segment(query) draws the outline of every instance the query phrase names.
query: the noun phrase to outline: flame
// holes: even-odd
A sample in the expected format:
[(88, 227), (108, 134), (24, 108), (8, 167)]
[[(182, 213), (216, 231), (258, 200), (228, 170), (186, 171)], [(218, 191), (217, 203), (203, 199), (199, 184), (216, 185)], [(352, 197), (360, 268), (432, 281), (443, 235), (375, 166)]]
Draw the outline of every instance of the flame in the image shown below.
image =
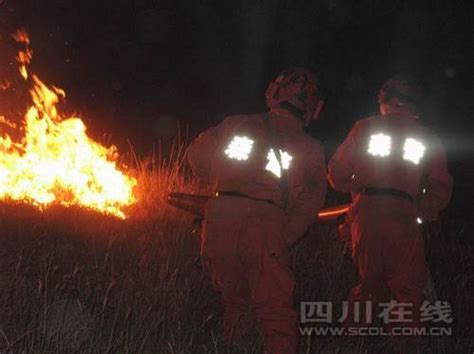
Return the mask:
[[(25, 45), (26, 49), (20, 51), (17, 57), (20, 67), (20, 75), (32, 85), (30, 92), (33, 103), (27, 111), (21, 128), (25, 136), (17, 143), (7, 134), (0, 136), (0, 199), (9, 199), (30, 203), (42, 209), (54, 203), (66, 206), (78, 205), (121, 218), (126, 218), (122, 208), (135, 202), (133, 188), (136, 184), (136, 180), (126, 175), (117, 168), (116, 161), (117, 152), (114, 146), (107, 148), (89, 138), (86, 133), (86, 126), (80, 118), (74, 117), (64, 118), (55, 106), (65, 95), (64, 90), (44, 83), (35, 75), (28, 75), (27, 64), (31, 61), (33, 51), (29, 48), (30, 40), (25, 30), (19, 30), (13, 36), (16, 41)], [(5, 118), (1, 122), (8, 122)]]
[(13, 122), (10, 121), (3, 116), (0, 115), (0, 123), (5, 125), (11, 128), (17, 129), (17, 125)]
[(19, 69), (21, 76), (26, 80), (28, 77), (27, 65), (29, 64), (31, 60), (33, 55), (33, 50), (29, 47), (30, 43), (30, 40), (27, 33), (24, 29), (20, 29), (12, 35), (15, 40), (19, 43), (25, 44), (25, 49), (18, 52), (16, 59), (20, 63)]

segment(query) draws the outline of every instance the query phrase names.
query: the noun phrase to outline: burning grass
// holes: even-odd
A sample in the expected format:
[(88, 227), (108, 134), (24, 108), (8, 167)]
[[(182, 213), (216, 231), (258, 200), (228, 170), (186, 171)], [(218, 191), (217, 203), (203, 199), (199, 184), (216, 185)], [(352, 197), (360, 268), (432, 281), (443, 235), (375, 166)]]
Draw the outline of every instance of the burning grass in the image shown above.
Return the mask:
[(16, 58), (18, 62), (20, 75), (30, 87), (29, 92), (32, 101), (21, 124), (15, 124), (2, 117), (0, 124), (4, 124), (22, 138), (13, 139), (0, 125), (0, 199), (20, 201), (36, 206), (41, 209), (57, 204), (66, 206), (77, 205), (99, 211), (103, 213), (125, 219), (126, 217), (122, 210), (136, 201), (133, 191), (137, 181), (118, 168), (116, 161), (118, 157), (117, 149), (113, 146), (107, 148), (91, 139), (86, 133), (86, 127), (80, 117), (65, 117), (57, 106), (61, 99), (65, 98), (64, 90), (44, 83), (34, 74), (30, 73), (29, 66), (34, 51), (30, 48), (30, 40), (25, 30), (19, 30), (12, 36), (23, 48), (19, 50)]
[[(187, 176), (183, 160), (184, 144), (176, 144), (170, 158), (165, 159), (159, 154), (142, 162), (135, 158), (134, 174), (139, 182), (138, 203), (129, 210), (130, 218), (125, 221), (76, 207), (52, 207), (41, 212), (32, 206), (6, 203), (0, 205), (0, 352), (61, 352), (114, 353), (120, 352), (179, 353), (224, 353), (221, 325), (221, 309), (216, 295), (196, 262), (199, 251), (199, 237), (193, 232), (192, 218), (165, 205), (166, 195), (173, 190), (201, 193), (198, 184)], [(428, 254), (440, 297), (451, 302), (455, 310), (454, 336), (448, 340), (450, 352), (463, 352), (473, 348), (473, 325), (474, 305), (470, 299), (474, 289), (474, 256), (470, 246), (462, 243), (458, 234), (463, 224), (450, 220), (443, 220), (428, 229)], [(297, 292), (298, 300), (325, 300), (340, 303), (358, 279), (350, 261), (344, 256), (333, 225), (315, 225), (308, 234), (292, 251), (292, 265), (298, 281)], [(343, 343), (338, 337), (312, 338), (301, 337), (301, 353), (336, 352)], [(363, 352), (363, 347), (376, 352), (390, 352), (390, 343), (384, 338), (350, 343), (352, 353)], [(258, 353), (261, 349), (261, 339), (257, 334), (237, 349), (235, 353)], [(247, 322), (254, 323), (253, 316), (248, 316)]]

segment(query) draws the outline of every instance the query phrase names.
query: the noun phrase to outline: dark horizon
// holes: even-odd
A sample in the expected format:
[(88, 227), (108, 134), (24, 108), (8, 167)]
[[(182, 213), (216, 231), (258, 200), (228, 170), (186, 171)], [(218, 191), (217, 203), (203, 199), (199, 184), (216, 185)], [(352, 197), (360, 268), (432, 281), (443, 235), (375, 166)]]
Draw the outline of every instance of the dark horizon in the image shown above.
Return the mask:
[[(447, 148), (450, 168), (455, 178), (455, 191), (447, 214), (468, 222), (472, 215), (471, 199), (474, 195), (470, 175), (473, 169), (472, 104), (470, 21), (467, 3), (434, 1), (424, 5), (418, 2), (365, 0), (356, 3), (340, 0), (323, 0), (300, 5), (285, 1), (255, 3), (251, 2), (189, 4), (185, 1), (58, 1), (6, 1), (0, 2), (0, 45), (9, 48), (1, 58), (0, 76), (8, 76), (17, 69), (10, 64), (16, 47), (9, 34), (23, 26), (29, 31), (34, 51), (33, 68), (45, 81), (65, 89), (67, 93), (67, 110), (80, 112), (94, 137), (112, 142), (125, 151), (128, 138), (140, 155), (148, 152), (159, 138), (169, 140), (173, 135), (176, 121), (188, 127), (191, 137), (230, 114), (265, 111), (263, 95), (267, 84), (281, 69), (296, 65), (309, 67), (319, 75), (327, 104), (320, 120), (311, 126), (309, 133), (323, 142), (328, 159), (357, 119), (377, 113), (376, 94), (381, 83), (394, 74), (404, 74), (417, 80), (424, 89), (423, 118), (443, 140)], [(6, 100), (0, 95), (0, 104)]]

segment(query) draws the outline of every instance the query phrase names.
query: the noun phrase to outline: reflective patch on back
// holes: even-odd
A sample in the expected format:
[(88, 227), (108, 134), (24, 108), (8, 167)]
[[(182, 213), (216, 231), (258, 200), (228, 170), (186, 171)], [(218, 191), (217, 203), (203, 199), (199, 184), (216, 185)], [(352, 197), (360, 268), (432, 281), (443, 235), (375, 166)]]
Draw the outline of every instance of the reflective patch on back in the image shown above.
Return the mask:
[(253, 140), (248, 138), (244, 136), (234, 136), (232, 141), (229, 144), (226, 150), (224, 151), (228, 158), (233, 159), (240, 161), (246, 160), (248, 159), (253, 148), (254, 142)]
[(288, 170), (290, 166), (290, 163), (293, 157), (286, 152), (280, 149), (280, 153), (282, 166), (280, 164), (273, 149), (269, 149), (271, 150), (268, 153), (267, 158), (268, 162), (265, 169), (271, 172), (280, 179), (281, 176), (281, 166), (285, 170)]
[(372, 155), (375, 156), (385, 157), (390, 155), (391, 151), (391, 137), (382, 133), (381, 133), (371, 135), (367, 152)]
[(415, 163), (413, 164), (418, 164), (421, 159), (424, 155), (426, 148), (423, 144), (415, 139), (411, 138), (406, 138), (403, 147), (404, 154), (403, 155), (403, 159)]

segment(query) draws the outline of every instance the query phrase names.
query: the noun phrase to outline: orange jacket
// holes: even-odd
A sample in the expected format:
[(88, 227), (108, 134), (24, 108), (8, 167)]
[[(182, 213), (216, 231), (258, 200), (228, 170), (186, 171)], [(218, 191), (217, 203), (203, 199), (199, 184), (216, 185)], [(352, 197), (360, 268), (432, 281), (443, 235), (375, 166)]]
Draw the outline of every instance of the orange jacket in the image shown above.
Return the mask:
[[(283, 198), (279, 178), (276, 174), (279, 170), (279, 165), (274, 163), (278, 160), (268, 158), (271, 148), (270, 139), (270, 134), (261, 114), (253, 115), (240, 115), (228, 117), (220, 124), (204, 132), (192, 142), (187, 151), (187, 157), (193, 172), (198, 178), (211, 186), (214, 191), (234, 192), (258, 199), (270, 200), (281, 207)], [(290, 244), (303, 234), (315, 217), (315, 213), (323, 205), (326, 191), (326, 172), (324, 155), (320, 144), (303, 131), (299, 122), (294, 117), (278, 115), (270, 112), (270, 119), (275, 129), (278, 142), (282, 151), (283, 165), (291, 157), (286, 173), (288, 182), (289, 200), (287, 212), (286, 234)], [(254, 143), (251, 148), (246, 159), (240, 160), (231, 157), (231, 143), (236, 139), (246, 138)]]
[(335, 189), (345, 192), (357, 193), (367, 187), (376, 187), (397, 189), (407, 193), (417, 200), (421, 215), (425, 220), (434, 220), (442, 209), (446, 206), (450, 199), (452, 190), (452, 178), (448, 171), (444, 150), (438, 138), (419, 123), (418, 119), (405, 115), (384, 115), (362, 119), (355, 124), (347, 137), (330, 161), (328, 178), (331, 184)]

